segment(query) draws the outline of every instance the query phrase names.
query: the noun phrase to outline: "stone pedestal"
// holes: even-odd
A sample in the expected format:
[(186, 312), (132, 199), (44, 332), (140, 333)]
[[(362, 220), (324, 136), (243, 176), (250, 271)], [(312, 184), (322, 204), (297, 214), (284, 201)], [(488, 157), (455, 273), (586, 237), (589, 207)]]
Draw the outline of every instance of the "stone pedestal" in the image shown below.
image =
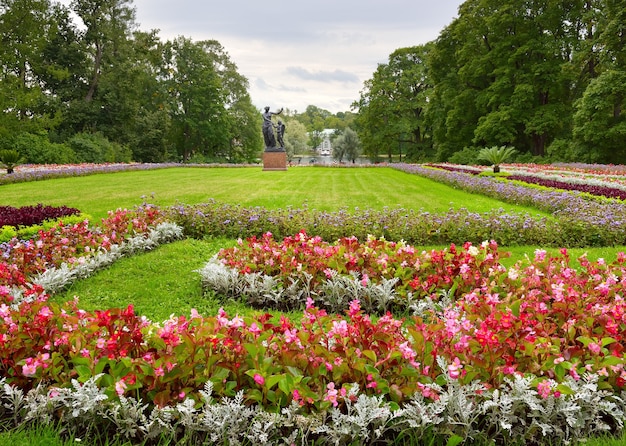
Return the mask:
[(263, 171), (283, 171), (287, 170), (287, 159), (285, 151), (265, 151), (263, 154)]

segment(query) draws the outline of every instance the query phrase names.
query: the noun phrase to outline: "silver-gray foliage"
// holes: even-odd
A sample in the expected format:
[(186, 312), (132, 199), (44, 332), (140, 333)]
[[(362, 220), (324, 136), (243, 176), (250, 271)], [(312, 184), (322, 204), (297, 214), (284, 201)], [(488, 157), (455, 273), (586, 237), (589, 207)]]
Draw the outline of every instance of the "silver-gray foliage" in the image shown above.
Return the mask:
[(391, 305), (398, 302), (398, 296), (395, 290), (398, 278), (387, 279), (383, 278), (381, 282), (364, 281), (355, 273), (348, 275), (333, 274), (313, 290), (311, 283), (313, 277), (305, 272), (282, 279), (257, 272), (241, 274), (235, 269), (225, 266), (215, 255), (198, 272), (201, 277), (203, 288), (234, 299), (241, 300), (255, 307), (268, 307), (284, 309), (294, 309), (303, 308), (308, 297), (312, 299), (315, 304), (336, 313), (342, 312), (349, 308), (349, 303), (357, 298), (361, 303), (361, 308), (366, 312), (374, 312), (383, 313), (390, 309)]
[(136, 253), (151, 250), (162, 244), (171, 242), (183, 238), (183, 229), (174, 223), (164, 222), (151, 229), (146, 233), (129, 238), (119, 245), (113, 245), (107, 250), (102, 249), (93, 256), (79, 258), (77, 262), (69, 264), (65, 262), (58, 267), (52, 267), (32, 279), (33, 283), (41, 285), (48, 293), (58, 292), (77, 280), (91, 276), (94, 272), (110, 265), (122, 257), (132, 255)]
[[(199, 402), (189, 398), (175, 406), (153, 407), (131, 398), (110, 399), (97, 384), (101, 375), (95, 376), (83, 383), (73, 380), (69, 388), (46, 388), (40, 385), (26, 393), (0, 378), (0, 418), (18, 424), (31, 421), (49, 423), (60, 416), (68, 430), (88, 431), (92, 426), (109, 423), (120, 439), (132, 440), (154, 438), (174, 432), (183, 432), (187, 438), (204, 437), (213, 444), (305, 445), (314, 439), (320, 444), (369, 444), (407, 432), (412, 438), (421, 438), (423, 434), (446, 436), (457, 435), (467, 441), (491, 439), (499, 444), (518, 443), (523, 440), (535, 444), (544, 440), (568, 442), (623, 428), (626, 415), (624, 396), (598, 389), (598, 375), (588, 374), (577, 380), (567, 376), (558, 389), (570, 389), (560, 395), (541, 396), (537, 391), (534, 376), (511, 376), (499, 389), (488, 389), (480, 383), (463, 384), (447, 376), (444, 385), (431, 384), (426, 387), (439, 396), (433, 400), (418, 393), (406, 404), (396, 407), (382, 397), (362, 395), (354, 384), (344, 399), (343, 407), (317, 413), (303, 413), (295, 401), (279, 413), (265, 411), (261, 406), (246, 404), (242, 392), (232, 398), (212, 399), (212, 383), (207, 381)], [(447, 364), (440, 358), (437, 365), (445, 372)]]

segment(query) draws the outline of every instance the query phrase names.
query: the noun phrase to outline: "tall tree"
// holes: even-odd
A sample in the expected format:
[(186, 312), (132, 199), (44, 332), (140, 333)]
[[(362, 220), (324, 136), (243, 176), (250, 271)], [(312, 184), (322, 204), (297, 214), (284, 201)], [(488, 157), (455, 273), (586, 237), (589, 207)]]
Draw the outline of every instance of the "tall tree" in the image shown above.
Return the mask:
[(389, 159), (396, 153), (410, 155), (412, 159), (419, 159), (430, 144), (425, 117), (425, 113), (431, 88), (428, 77), (426, 59), (428, 55), (429, 45), (398, 49), (391, 54), (387, 64), (379, 64), (371, 80), (365, 82), (359, 101), (355, 102), (354, 107), (360, 111), (356, 121), (366, 155), (377, 160), (379, 147), (386, 148)]
[(54, 110), (48, 107), (48, 99), (37, 72), (42, 63), (42, 53), (46, 43), (47, 34), (53, 23), (50, 2), (46, 0), (0, 0), (0, 111), (0, 124), (5, 129), (0, 131), (6, 135), (17, 132), (46, 130), (54, 125), (53, 116)]
[(237, 67), (220, 43), (214, 40), (203, 41), (205, 51), (213, 61), (213, 67), (220, 80), (223, 93), (226, 114), (225, 118), (228, 126), (228, 146), (215, 146), (211, 150), (215, 158), (231, 162), (252, 161), (260, 155), (263, 145), (259, 131), (261, 124), (261, 114), (253, 105), (248, 92), (249, 84), (247, 79), (237, 71)]
[(173, 141), (181, 160), (186, 163), (194, 154), (212, 158), (216, 147), (229, 147), (229, 130), (225, 107), (225, 96), (220, 79), (214, 67), (214, 61), (203, 42), (196, 42), (184, 37), (179, 37), (173, 41), (166, 44), (165, 51), (166, 64), (164, 74), (170, 95), (170, 108), (172, 123)]
[(333, 145), (333, 149), (332, 154), (333, 158), (341, 163), (344, 157), (350, 162), (355, 163), (361, 152), (361, 145), (357, 133), (349, 127), (339, 136), (338, 136)]

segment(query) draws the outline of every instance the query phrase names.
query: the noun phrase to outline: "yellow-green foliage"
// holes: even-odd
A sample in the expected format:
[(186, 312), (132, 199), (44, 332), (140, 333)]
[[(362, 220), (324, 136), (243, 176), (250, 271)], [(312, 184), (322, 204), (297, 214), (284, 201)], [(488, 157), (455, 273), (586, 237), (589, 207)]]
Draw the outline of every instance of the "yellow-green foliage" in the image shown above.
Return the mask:
[(14, 227), (12, 226), (3, 226), (0, 230), (0, 243), (9, 241), (15, 237), (22, 240), (26, 240), (34, 238), (40, 231), (44, 231), (56, 226), (61, 222), (65, 225), (72, 225), (87, 220), (91, 220), (90, 216), (86, 214), (81, 214), (77, 215), (66, 216), (58, 219), (47, 220), (38, 225)]
[(17, 236), (17, 232), (15, 227), (7, 225), (0, 227), (0, 243), (8, 241)]
[(483, 177), (494, 177), (499, 178), (503, 177), (505, 178), (507, 177), (511, 174), (507, 172), (498, 172), (494, 173), (493, 171), (485, 170), (479, 174), (479, 176)]

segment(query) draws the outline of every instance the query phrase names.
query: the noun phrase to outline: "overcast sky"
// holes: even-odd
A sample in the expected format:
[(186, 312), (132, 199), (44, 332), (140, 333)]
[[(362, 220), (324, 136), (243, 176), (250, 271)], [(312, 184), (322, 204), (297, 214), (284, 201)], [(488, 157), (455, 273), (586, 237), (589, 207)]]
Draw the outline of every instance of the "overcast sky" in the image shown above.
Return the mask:
[(462, 0), (277, 0), (265, 2), (256, 2), (249, 0), (229, 0), (221, 2), (206, 0), (134, 0), (140, 30), (158, 29), (162, 41), (182, 36), (197, 40), (213, 39), (219, 41), (243, 75), (249, 80), (252, 103), (259, 108), (269, 105), (273, 110), (282, 107), (301, 112), (310, 104), (333, 112), (349, 111), (351, 103), (358, 100), (364, 81), (371, 78), (379, 63), (386, 63), (390, 54), (396, 49), (425, 43), (437, 38), (441, 30), (456, 17)]

